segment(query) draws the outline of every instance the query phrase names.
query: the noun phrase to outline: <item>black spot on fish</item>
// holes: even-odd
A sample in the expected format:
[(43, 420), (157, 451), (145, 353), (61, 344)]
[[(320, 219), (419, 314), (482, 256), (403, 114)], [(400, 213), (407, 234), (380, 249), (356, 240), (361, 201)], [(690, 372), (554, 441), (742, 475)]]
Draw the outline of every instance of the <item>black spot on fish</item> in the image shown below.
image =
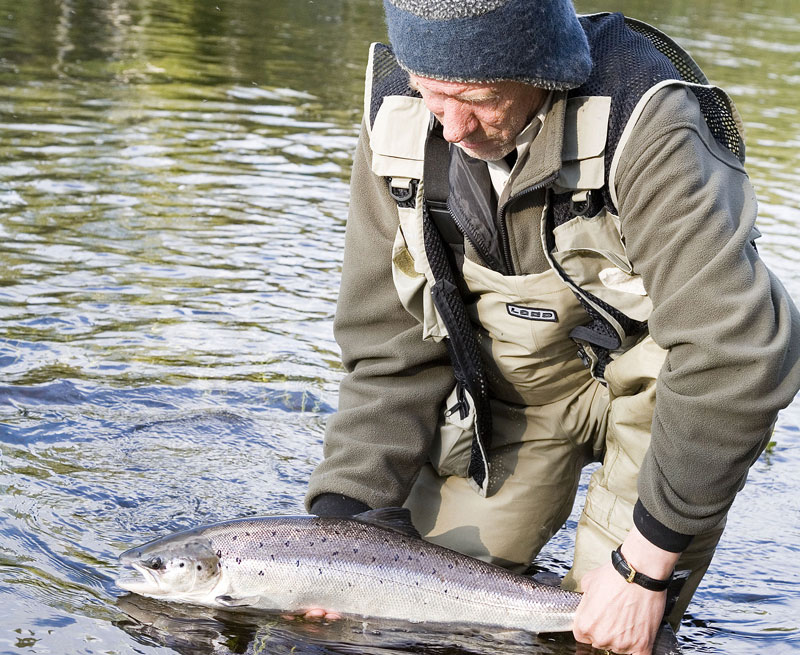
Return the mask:
[(371, 557), (371, 562), (375, 562), (377, 558), (374, 556)]
[(198, 563), (197, 567), (196, 567), (198, 571), (202, 571), (203, 568), (201, 564), (200, 566)]
[(276, 531), (272, 531), (271, 534), (273, 537), (276, 536)]
[(270, 555), (272, 561), (276, 560), (275, 559), (275, 555), (273, 554)]
[(331, 554), (334, 556), (337, 556), (339, 553), (339, 551), (335, 551)]
[(183, 563), (182, 561), (179, 565), (179, 567), (183, 568), (185, 565), (184, 561)]
[(448, 568), (451, 569), (453, 569), (453, 564), (448, 564)]
[(238, 536), (239, 535), (233, 535), (232, 538), (233, 541), (237, 540)]
[(319, 575), (322, 575), (322, 569), (320, 568), (317, 570), (319, 571)]
[(413, 559), (413, 557), (409, 555), (407, 559), (408, 561), (412, 561)]
[(312, 541), (308, 543), (309, 547), (313, 547), (314, 543), (313, 541)]
[(399, 559), (399, 555), (397, 554), (396, 555), (395, 553), (394, 560), (396, 563)]
[(262, 548), (264, 547), (264, 546), (263, 542), (259, 542), (259, 546), (257, 547)]
[(284, 544), (286, 548), (287, 547), (290, 545), (290, 541), (286, 541)]
[(236, 558), (235, 560), (237, 564), (241, 564), (242, 561), (241, 558)]
[(327, 539), (326, 537), (322, 537), (321, 540), (322, 543), (324, 543), (328, 540)]
[(250, 533), (246, 531), (244, 532), (245, 536), (250, 536)]
[(299, 567), (300, 563), (298, 559), (296, 562), (296, 567)]
[(353, 553), (355, 553), (353, 554), (358, 553), (358, 548), (353, 548)]
[(223, 557), (222, 556), (222, 554), (221, 550), (219, 550), (216, 552), (216, 556), (219, 558)]
[(258, 574), (258, 575), (262, 576), (264, 575), (264, 571), (262, 570), (260, 570)]

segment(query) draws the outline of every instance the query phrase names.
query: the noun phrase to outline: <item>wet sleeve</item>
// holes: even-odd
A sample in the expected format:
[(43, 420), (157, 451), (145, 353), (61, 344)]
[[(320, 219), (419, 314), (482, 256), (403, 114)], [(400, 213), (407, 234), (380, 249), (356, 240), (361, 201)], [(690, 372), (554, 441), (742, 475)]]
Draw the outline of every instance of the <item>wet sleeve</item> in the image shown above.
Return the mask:
[(756, 197), (742, 165), (710, 134), (693, 93), (681, 87), (668, 87), (654, 96), (637, 124), (619, 165), (617, 183), (622, 230), (630, 260), (641, 276), (655, 307), (648, 325), (653, 339), (668, 353), (657, 382), (651, 444), (639, 476), (639, 516), (650, 540), (658, 544), (659, 524), (668, 535), (693, 535), (712, 528), (723, 518), (770, 437), (778, 412), (792, 401), (800, 385), (799, 346), (800, 318), (785, 289), (764, 263), (751, 243), (757, 211)]
[(373, 508), (402, 504), (428, 454), (437, 425), (440, 407), (454, 383), (444, 344), (422, 340), (422, 326), (401, 304), (392, 279), (392, 249), (398, 226), (397, 205), (389, 194), (384, 178), (374, 175), (370, 168), (371, 152), (366, 131), (362, 125), (352, 176), (350, 206), (347, 224), (342, 278), (334, 325), (334, 333), (341, 350), (346, 375), (340, 386), (338, 410), (328, 421), (323, 447), (323, 459), (311, 476), (306, 501), (309, 508), (321, 494), (338, 494)]

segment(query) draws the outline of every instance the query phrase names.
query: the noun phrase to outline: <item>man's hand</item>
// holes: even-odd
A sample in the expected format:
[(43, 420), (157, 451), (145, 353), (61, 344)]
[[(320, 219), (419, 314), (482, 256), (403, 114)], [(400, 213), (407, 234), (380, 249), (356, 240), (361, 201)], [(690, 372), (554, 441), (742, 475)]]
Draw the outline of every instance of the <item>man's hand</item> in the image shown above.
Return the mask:
[(301, 614), (294, 615), (292, 614), (282, 614), (281, 617), (286, 620), (293, 620), (300, 617), (310, 621), (334, 621), (342, 618), (340, 614), (320, 608), (312, 608)]
[[(656, 592), (648, 590), (634, 583), (628, 583), (611, 565), (609, 552), (609, 562), (585, 575), (581, 581), (583, 597), (578, 608), (573, 628), (573, 633), (577, 641), (590, 644), (596, 648), (634, 655), (651, 655), (655, 635), (663, 618), (666, 600), (666, 592)], [(662, 550), (649, 542), (634, 527), (622, 546), (622, 553), (631, 566), (638, 571), (656, 579), (666, 579), (672, 572), (679, 554)]]

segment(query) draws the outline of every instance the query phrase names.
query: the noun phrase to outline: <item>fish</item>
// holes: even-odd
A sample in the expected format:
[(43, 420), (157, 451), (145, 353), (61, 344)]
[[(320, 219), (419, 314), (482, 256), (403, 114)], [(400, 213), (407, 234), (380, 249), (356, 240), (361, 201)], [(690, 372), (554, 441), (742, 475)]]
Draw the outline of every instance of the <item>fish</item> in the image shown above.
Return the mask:
[(116, 581), (118, 588), (146, 597), (213, 608), (257, 610), (285, 614), (301, 614), (318, 607), (347, 617), (394, 620), (430, 624), (468, 624), (479, 627), (542, 633), (570, 631), (581, 595), (541, 582), (422, 539), (411, 522), (407, 508), (382, 508), (347, 517), (289, 516), (245, 517), (198, 527), (168, 535), (122, 552), (118, 559), (123, 568)]

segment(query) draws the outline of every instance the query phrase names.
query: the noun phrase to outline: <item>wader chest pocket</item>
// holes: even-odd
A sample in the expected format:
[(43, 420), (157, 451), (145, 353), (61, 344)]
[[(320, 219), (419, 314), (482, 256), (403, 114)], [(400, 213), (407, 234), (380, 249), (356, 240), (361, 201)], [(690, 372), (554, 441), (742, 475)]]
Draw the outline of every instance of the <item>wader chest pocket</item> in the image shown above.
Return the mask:
[(467, 477), (475, 428), (475, 416), (474, 403), (470, 395), (464, 390), (456, 387), (448, 396), (443, 406), (436, 437), (432, 446), (430, 454), (431, 463), (440, 476), (450, 476)]

